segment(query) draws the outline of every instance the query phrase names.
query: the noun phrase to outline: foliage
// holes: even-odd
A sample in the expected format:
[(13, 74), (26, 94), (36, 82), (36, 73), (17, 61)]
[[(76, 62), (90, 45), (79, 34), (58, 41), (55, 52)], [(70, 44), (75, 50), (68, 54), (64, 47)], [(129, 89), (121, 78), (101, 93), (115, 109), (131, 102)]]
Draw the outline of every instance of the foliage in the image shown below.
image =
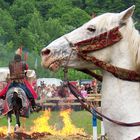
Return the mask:
[[(39, 55), (41, 49), (52, 41), (61, 36), (71, 31), (80, 26), (86, 22), (91, 18), (91, 15), (99, 15), (106, 12), (119, 12), (129, 7), (134, 4), (136, 7), (135, 12), (133, 17), (135, 21), (137, 29), (140, 29), (140, 0), (108, 0), (104, 1), (98, 0), (92, 1), (94, 0), (46, 0), (4, 0), (0, 0), (0, 50), (1, 48), (0, 57), (3, 59), (0, 59), (0, 66), (8, 66), (8, 59), (10, 60), (14, 54), (15, 50), (19, 47), (23, 46), (23, 51), (27, 51), (29, 55), (28, 60), (30, 67), (34, 69), (35, 60), (38, 59), (38, 64), (37, 75), (40, 77), (49, 77), (54, 76), (62, 78), (64, 72), (61, 70), (55, 74), (49, 71), (42, 68), (40, 70), (41, 64), (40, 65), (41, 60)], [(86, 75), (81, 73), (74, 70), (70, 70), (70, 79), (73, 80), (78, 77), (79, 79), (86, 78), (91, 78)]]

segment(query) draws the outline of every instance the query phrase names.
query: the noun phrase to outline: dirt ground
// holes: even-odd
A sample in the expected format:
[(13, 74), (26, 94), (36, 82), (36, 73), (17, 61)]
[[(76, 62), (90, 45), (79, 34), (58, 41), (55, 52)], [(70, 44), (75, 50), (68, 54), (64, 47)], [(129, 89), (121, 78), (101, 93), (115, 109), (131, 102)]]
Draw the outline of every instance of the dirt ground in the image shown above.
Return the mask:
[(15, 133), (17, 134), (12, 134), (12, 135), (8, 137), (4, 135), (2, 135), (0, 136), (0, 140), (92, 140), (92, 137), (88, 135), (82, 135), (78, 134), (73, 136), (55, 136), (50, 134), (38, 133), (34, 133), (31, 135), (29, 135), (25, 133)]
[(92, 138), (90, 137), (83, 137), (76, 135), (78, 136), (69, 136), (65, 137), (59, 136), (48, 136), (44, 138), (38, 139), (39, 140), (92, 140)]

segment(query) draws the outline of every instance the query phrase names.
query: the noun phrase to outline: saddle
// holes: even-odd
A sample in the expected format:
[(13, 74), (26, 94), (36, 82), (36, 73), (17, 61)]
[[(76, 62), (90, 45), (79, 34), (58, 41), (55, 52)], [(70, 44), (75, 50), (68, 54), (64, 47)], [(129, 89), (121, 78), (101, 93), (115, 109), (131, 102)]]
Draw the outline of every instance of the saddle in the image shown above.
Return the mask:
[(6, 94), (6, 97), (3, 104), (3, 108), (2, 115), (5, 115), (9, 112), (13, 110), (13, 106), (12, 102), (14, 101), (12, 101), (14, 93), (15, 91), (17, 94), (18, 98), (20, 98), (22, 103), (22, 112), (20, 112), (20, 116), (25, 117), (29, 117), (30, 107), (30, 105), (27, 97), (23, 89), (22, 89), (18, 87), (13, 87), (11, 88), (10, 88)]

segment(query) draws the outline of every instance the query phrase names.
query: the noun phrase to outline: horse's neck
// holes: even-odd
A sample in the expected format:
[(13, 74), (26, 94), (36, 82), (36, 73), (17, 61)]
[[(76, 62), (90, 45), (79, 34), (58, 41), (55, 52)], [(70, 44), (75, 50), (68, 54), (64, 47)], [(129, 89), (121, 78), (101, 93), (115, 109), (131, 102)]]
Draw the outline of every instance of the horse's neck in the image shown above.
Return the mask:
[[(125, 106), (126, 108), (129, 107), (129, 109), (132, 109), (133, 104), (130, 104), (135, 102), (135, 105), (140, 105), (140, 96), (139, 92), (140, 90), (140, 86), (139, 82), (131, 82), (119, 79), (115, 77), (111, 74), (107, 72), (103, 72), (103, 86), (102, 90), (103, 96), (103, 100), (108, 100), (108, 102), (103, 102), (104, 106), (108, 107), (108, 105), (113, 107), (114, 105), (114, 109), (116, 107), (120, 107)], [(134, 46), (130, 46), (129, 42), (132, 40), (126, 41), (128, 40), (123, 39), (121, 43), (115, 44), (111, 49), (111, 47), (107, 49), (110, 49), (110, 56), (107, 57), (110, 57), (110, 62), (111, 64), (116, 66), (119, 67), (132, 70), (136, 70), (136, 67), (134, 63), (132, 53), (132, 49), (129, 48)], [(112, 108), (111, 112), (113, 110)], [(123, 110), (122, 111), (123, 113)]]

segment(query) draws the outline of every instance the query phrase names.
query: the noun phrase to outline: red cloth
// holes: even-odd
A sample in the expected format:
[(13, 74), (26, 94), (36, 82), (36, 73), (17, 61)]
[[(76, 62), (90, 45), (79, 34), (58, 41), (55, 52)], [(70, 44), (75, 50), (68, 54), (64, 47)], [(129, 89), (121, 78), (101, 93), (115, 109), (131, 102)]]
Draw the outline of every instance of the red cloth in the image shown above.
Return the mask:
[[(30, 84), (26, 79), (24, 79), (24, 83), (28, 89), (29, 89), (32, 94), (34, 98), (35, 99), (39, 98), (38, 97), (37, 93), (36, 93)], [(10, 81), (5, 88), (0, 92), (0, 97), (4, 96), (6, 94), (11, 83)]]
[(39, 98), (38, 97), (37, 93), (36, 93), (30, 84), (27, 80), (24, 80), (24, 82), (26, 86), (30, 91), (32, 94), (34, 98), (35, 99)]
[(6, 86), (0, 93), (0, 97), (4, 96), (6, 94), (11, 83), (9, 82)]

